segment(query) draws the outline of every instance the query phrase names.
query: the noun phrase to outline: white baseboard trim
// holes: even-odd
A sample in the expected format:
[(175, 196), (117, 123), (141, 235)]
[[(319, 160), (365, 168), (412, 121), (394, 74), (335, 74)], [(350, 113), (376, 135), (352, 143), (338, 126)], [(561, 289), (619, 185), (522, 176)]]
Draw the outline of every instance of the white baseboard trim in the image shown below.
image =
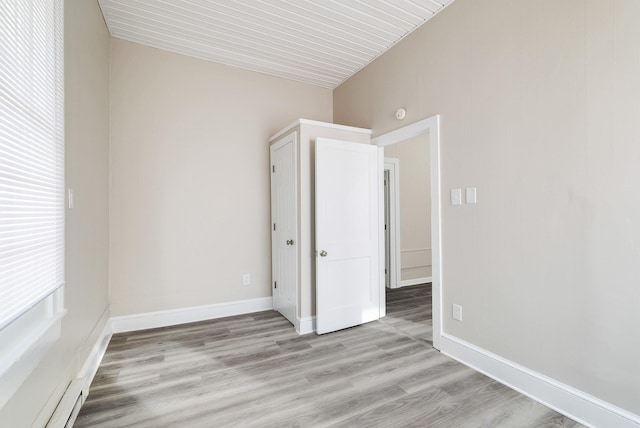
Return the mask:
[(419, 278), (408, 280), (401, 280), (397, 288), (422, 284), (432, 282), (432, 277), (422, 277), (424, 278)]
[(84, 379), (84, 383), (82, 387), (82, 399), (85, 400), (89, 393), (90, 386), (100, 365), (112, 336), (111, 320), (108, 318), (105, 324), (80, 371), (77, 377)]
[(302, 335), (312, 333), (316, 331), (316, 316), (310, 316), (312, 317), (296, 318), (296, 323), (295, 327), (297, 334)]
[(441, 337), (441, 352), (535, 400), (587, 426), (596, 427), (640, 428), (640, 417), (627, 411), (556, 380), (515, 363), (474, 345), (450, 335), (443, 333)]
[(213, 319), (262, 311), (273, 309), (273, 302), (272, 297), (266, 297), (252, 299), (200, 306), (131, 315), (111, 317), (111, 327), (113, 333), (118, 333), (155, 328)]

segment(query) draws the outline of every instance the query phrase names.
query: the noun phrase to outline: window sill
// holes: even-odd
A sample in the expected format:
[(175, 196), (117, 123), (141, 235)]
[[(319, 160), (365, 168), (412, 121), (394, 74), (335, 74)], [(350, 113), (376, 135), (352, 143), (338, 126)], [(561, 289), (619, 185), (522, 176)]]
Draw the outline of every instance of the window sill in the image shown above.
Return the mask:
[(64, 286), (55, 292), (17, 320), (0, 331), (0, 382), (2, 386), (0, 390), (0, 409), (5, 405), (47, 354), (61, 336), (61, 320), (66, 314), (62, 303), (64, 292)]

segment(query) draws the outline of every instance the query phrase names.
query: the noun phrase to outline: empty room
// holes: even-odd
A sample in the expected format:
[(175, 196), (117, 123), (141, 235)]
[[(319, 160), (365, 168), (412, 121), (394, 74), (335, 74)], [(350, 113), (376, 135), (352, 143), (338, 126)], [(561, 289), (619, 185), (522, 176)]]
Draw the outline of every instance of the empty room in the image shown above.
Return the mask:
[(640, 427), (640, 216), (640, 2), (636, 0), (0, 0), (0, 427), (411, 427)]

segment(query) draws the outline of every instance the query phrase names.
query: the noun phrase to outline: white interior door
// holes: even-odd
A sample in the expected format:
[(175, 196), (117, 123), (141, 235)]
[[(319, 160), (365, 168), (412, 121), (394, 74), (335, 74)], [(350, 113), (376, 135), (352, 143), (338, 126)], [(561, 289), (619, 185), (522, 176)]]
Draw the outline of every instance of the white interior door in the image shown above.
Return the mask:
[(271, 168), (272, 248), (273, 304), (275, 310), (279, 312), (294, 325), (297, 311), (297, 277), (298, 273), (297, 254), (298, 237), (297, 232), (297, 178), (296, 155), (296, 133), (294, 132), (271, 147)]
[(381, 149), (370, 145), (318, 138), (316, 142), (315, 222), (317, 259), (316, 304), (316, 328), (318, 334), (335, 331), (378, 319), (380, 315), (381, 267), (381, 251), (383, 208), (381, 200), (383, 158)]

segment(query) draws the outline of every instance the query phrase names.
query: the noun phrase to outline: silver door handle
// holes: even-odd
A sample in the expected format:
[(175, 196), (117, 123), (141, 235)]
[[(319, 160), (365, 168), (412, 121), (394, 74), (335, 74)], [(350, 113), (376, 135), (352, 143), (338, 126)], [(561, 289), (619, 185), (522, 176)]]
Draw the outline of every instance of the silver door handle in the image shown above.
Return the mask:
[(327, 252), (323, 250), (320, 252), (320, 256), (322, 257), (326, 257), (327, 256)]
[(286, 245), (292, 245), (294, 244), (294, 240), (292, 238), (291, 240), (287, 240), (286, 243)]

